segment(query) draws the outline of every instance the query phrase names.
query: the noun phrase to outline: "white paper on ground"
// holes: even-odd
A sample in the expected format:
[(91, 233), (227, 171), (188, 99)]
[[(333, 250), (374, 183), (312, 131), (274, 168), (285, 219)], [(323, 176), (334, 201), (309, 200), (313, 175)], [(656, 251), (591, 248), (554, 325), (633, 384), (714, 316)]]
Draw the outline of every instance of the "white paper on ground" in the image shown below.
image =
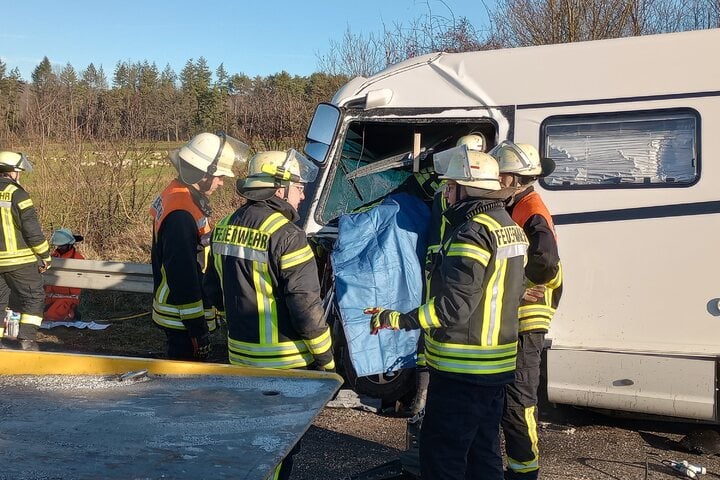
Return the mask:
[(103, 330), (110, 326), (110, 324), (105, 324), (97, 323), (93, 321), (88, 322), (82, 321), (43, 321), (40, 328), (45, 329), (50, 329), (56, 327), (62, 326), (83, 329), (85, 328), (93, 330)]

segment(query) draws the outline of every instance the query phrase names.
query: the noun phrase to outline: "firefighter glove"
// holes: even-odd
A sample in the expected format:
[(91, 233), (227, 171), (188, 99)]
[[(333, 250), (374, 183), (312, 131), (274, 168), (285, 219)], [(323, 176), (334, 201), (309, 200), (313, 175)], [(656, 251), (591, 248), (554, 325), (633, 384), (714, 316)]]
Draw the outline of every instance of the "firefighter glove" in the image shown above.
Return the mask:
[(208, 359), (211, 350), (210, 337), (209, 333), (205, 333), (200, 336), (196, 337), (191, 337), (191, 341), (193, 349), (193, 357), (198, 360), (204, 361)]
[(319, 360), (314, 360), (308, 367), (309, 370), (331, 372), (335, 373), (336, 372), (334, 360), (331, 361), (325, 365), (321, 364)]
[(380, 329), (387, 329), (400, 330), (400, 312), (380, 307), (369, 307), (364, 310), (364, 313), (372, 315), (370, 321), (371, 334), (376, 336)]
[(535, 285), (527, 288), (524, 292), (522, 298), (525, 301), (534, 303), (544, 298), (546, 289), (546, 285)]

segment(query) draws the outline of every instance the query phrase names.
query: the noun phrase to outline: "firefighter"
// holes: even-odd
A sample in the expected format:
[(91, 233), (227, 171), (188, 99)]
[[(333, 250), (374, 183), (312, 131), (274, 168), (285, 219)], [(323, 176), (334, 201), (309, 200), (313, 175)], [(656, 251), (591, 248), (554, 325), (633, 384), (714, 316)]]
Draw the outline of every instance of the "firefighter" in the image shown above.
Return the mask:
[[(57, 321), (67, 321), (78, 320), (80, 316), (77, 310), (80, 302), (81, 289), (75, 288), (49, 285), (45, 287), (45, 295), (44, 320)], [(83, 236), (74, 234), (69, 228), (61, 228), (54, 231), (51, 237), (50, 242), (55, 248), (51, 254), (53, 258), (76, 259), (84, 259), (84, 256), (76, 249), (75, 244), (83, 240)]]
[[(428, 232), (428, 244), (425, 261), (425, 292), (426, 300), (429, 300), (430, 272), (440, 250), (443, 241), (448, 233), (448, 223), (443, 213), (447, 208), (447, 203), (442, 190), (444, 182), (436, 185), (436, 191), (433, 198), (430, 226)], [(429, 376), (425, 359), (423, 341), (421, 336), (418, 343), (418, 354), (416, 376), (416, 393), (409, 412), (414, 415), (421, 413), (425, 406)], [(484, 135), (479, 132), (473, 132), (459, 138), (455, 147), (465, 145), (468, 150), (484, 151), (486, 144)]]
[[(304, 185), (314, 180), (319, 169), (296, 150), (258, 152), (249, 162), (247, 179), (238, 182), (237, 190), (248, 202), (216, 224), (212, 236), (212, 261), (205, 280), (206, 290), (213, 305), (225, 313), (228, 327), (228, 349), (230, 362), (237, 365), (283, 369), (300, 368), (333, 371), (334, 367), (330, 330), (323, 317), (319, 280), (315, 258), (304, 233), (294, 222), (299, 219), (297, 210), (304, 197)], [(298, 444), (278, 468), (275, 478), (288, 479), (292, 468), (292, 458), (299, 449)]]
[(28, 350), (39, 350), (35, 341), (37, 331), (42, 321), (44, 294), (42, 275), (50, 266), (51, 260), (49, 245), (44, 236), (31, 198), (19, 182), (20, 172), (33, 170), (25, 154), (9, 151), (0, 151), (0, 212), (2, 216), (0, 243), (0, 298), (9, 298), (9, 309), (20, 313), (20, 320), (17, 338), (13, 339), (6, 337), (2, 337), (2, 346), (6, 348)]
[(511, 192), (500, 188), (497, 162), (487, 154), (460, 146), (434, 155), (435, 168), (448, 183), (444, 192), (449, 207), (444, 214), (453, 232), (442, 245), (431, 273), (430, 300), (420, 307), (405, 313), (374, 307), (368, 308), (372, 334), (383, 328), (424, 329), (427, 366), (431, 368), (426, 408), (420, 435), (420, 461), (422, 478), (437, 480), (474, 478), (503, 479), (503, 466), (500, 452), (499, 433), (505, 395), (505, 386), (513, 381), (517, 343), (517, 317), (519, 301), (523, 291), (523, 266), (528, 243), (524, 233), (512, 220), (505, 209), (504, 201)]
[(249, 148), (245, 144), (221, 132), (217, 134), (200, 133), (179, 149), (170, 153), (170, 159), (177, 172), (177, 176), (153, 202), (150, 211), (153, 221), (153, 234), (151, 254), (154, 284), (154, 292), (152, 318), (155, 324), (165, 332), (167, 339), (167, 354), (169, 359), (206, 361), (210, 352), (210, 332), (215, 329), (215, 313), (204, 305), (202, 289), (202, 278), (207, 259), (210, 231), (209, 218), (211, 211), (208, 198), (223, 184), (223, 177), (235, 177), (232, 168), (237, 162), (246, 160)]
[(502, 424), (505, 439), (508, 464), (507, 479), (538, 479), (539, 468), (537, 392), (539, 386), (541, 357), (545, 335), (548, 331), (551, 319), (558, 305), (562, 291), (562, 272), (553, 220), (547, 208), (533, 186), (537, 179), (552, 172), (554, 165), (551, 160), (541, 159), (537, 150), (532, 145), (503, 142), (490, 152), (498, 160), (501, 182), (504, 187), (513, 188), (515, 192), (508, 205), (508, 211), (515, 222), (522, 227), (529, 240), (528, 259), (525, 268), (526, 289), (519, 308), (519, 334), (517, 367), (514, 383), (506, 387), (506, 404)]

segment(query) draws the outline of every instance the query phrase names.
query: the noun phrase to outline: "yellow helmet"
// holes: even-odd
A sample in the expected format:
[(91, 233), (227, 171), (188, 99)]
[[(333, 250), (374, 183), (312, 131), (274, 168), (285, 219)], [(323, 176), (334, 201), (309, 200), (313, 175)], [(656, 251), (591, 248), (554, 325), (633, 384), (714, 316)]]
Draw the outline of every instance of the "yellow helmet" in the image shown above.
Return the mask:
[(470, 187), (488, 190), (500, 190), (498, 162), (487, 153), (468, 149), (467, 145), (462, 145), (434, 154), (434, 162), (435, 170), (441, 174), (440, 179), (453, 180), (459, 184)]
[(518, 144), (508, 141), (503, 141), (491, 150), (490, 153), (498, 162), (500, 172), (513, 174), (521, 176), (542, 176), (550, 174), (554, 169), (554, 161), (547, 159), (541, 159), (537, 149), (533, 146), (529, 144)]
[(25, 154), (11, 151), (0, 151), (0, 172), (9, 172), (32, 171), (32, 166)]
[(248, 166), (248, 175), (242, 186), (243, 189), (265, 188), (287, 186), (292, 182), (297, 183), (308, 183), (314, 181), (318, 171), (317, 167), (305, 157), (294, 149), (286, 151), (271, 151), (259, 152), (252, 157)]
[(484, 151), (486, 143), (484, 135), (478, 132), (473, 132), (469, 134), (462, 137), (457, 141), (456, 146), (466, 145), (469, 150)]
[(170, 153), (170, 159), (177, 169), (182, 169), (178, 166), (180, 160), (200, 171), (212, 176), (235, 177), (232, 168), (237, 163), (246, 161), (250, 148), (244, 143), (223, 133), (215, 134), (205, 132), (195, 136), (181, 148)]

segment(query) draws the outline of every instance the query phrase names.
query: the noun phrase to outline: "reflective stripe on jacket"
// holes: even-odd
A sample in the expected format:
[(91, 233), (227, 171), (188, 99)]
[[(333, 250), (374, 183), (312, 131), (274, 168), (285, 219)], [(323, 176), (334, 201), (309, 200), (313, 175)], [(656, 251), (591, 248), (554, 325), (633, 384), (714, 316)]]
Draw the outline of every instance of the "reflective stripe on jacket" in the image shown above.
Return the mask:
[(225, 311), (228, 327), (229, 358), (232, 364), (277, 368), (300, 368), (308, 366), (314, 362), (327, 368), (334, 368), (330, 331), (323, 318), (318, 275), (315, 257), (302, 230), (290, 221), (298, 215), (287, 202), (275, 197), (267, 201), (255, 202), (250, 201), (217, 224), (212, 235), (212, 260), (204, 284), (214, 307)]
[(0, 269), (11, 270), (15, 267), (37, 262), (39, 258), (46, 261), (50, 261), (50, 252), (49, 245), (43, 234), (33, 203), (28, 194), (20, 185), (8, 177), (2, 176), (0, 180), (0, 218), (2, 233), (0, 237)]
[(519, 332), (539, 331), (547, 332), (552, 318), (558, 306), (561, 297), (563, 280), (561, 263), (558, 252), (557, 239), (552, 218), (540, 195), (531, 186), (516, 197), (515, 202), (509, 209), (513, 220), (523, 228), (529, 240), (528, 259), (525, 269), (526, 287), (541, 284), (546, 285), (545, 296), (536, 302), (521, 301), (519, 312)]
[(427, 364), (440, 372), (474, 377), (480, 383), (508, 383), (512, 381), (516, 357), (519, 300), (523, 290), (523, 267), (528, 243), (524, 232), (513, 222), (501, 203), (475, 200), (457, 208), (460, 213), (466, 211), (463, 223), (452, 222), (457, 228), (444, 244), (432, 273), (430, 292), (431, 300), (408, 314), (414, 324), (425, 331), (425, 353)]
[(150, 214), (153, 218), (153, 240), (151, 254), (154, 284), (153, 312), (152, 317), (154, 322), (161, 327), (179, 330), (192, 330), (191, 336), (196, 336), (215, 328), (214, 314), (206, 317), (202, 289), (203, 263), (205, 258), (210, 228), (208, 218), (199, 206), (189, 187), (174, 179), (163, 192), (155, 199), (150, 209)]

